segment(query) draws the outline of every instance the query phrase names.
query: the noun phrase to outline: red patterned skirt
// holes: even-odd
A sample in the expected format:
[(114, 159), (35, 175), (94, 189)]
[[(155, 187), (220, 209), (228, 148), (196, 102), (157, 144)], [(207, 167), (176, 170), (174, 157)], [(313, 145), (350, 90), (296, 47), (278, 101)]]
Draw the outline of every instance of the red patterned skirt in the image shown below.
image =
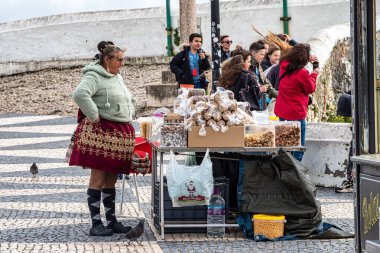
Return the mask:
[(75, 132), (75, 138), (69, 163), (70, 166), (81, 166), (85, 168), (97, 169), (111, 173), (124, 174), (129, 174), (130, 172), (132, 162), (132, 158), (135, 145), (135, 131), (131, 123), (125, 123), (115, 122), (103, 119), (98, 123), (91, 123), (86, 117), (80, 121)]

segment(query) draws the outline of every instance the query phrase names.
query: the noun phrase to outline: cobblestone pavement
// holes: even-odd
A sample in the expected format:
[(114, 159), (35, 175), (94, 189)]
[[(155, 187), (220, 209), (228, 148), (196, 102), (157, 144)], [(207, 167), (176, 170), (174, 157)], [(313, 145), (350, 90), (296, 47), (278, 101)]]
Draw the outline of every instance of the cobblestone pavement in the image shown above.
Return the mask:
[[(236, 231), (228, 233), (224, 239), (209, 239), (203, 234), (168, 234), (162, 241), (151, 223), (150, 204), (150, 176), (138, 176), (138, 182), (143, 214), (147, 217), (146, 232), (142, 237), (141, 245), (134, 243), (129, 245), (124, 235), (116, 235), (109, 237), (88, 237), (90, 223), (86, 200), (86, 191), (89, 173), (77, 167), (68, 167), (64, 160), (65, 153), (71, 134), (75, 127), (75, 119), (70, 117), (26, 115), (0, 115), (0, 253), (15, 252), (319, 252), (354, 252), (354, 239), (332, 240), (299, 240), (295, 241), (260, 243), (243, 239), (242, 234)], [(354, 232), (354, 216), (352, 194), (336, 194), (330, 189), (318, 189), (318, 198), (321, 202), (324, 221), (330, 222), (349, 232)], [(127, 224), (136, 225), (139, 214), (132, 180), (127, 180), (122, 213), (118, 219)], [(32, 179), (29, 168), (34, 161), (40, 169), (37, 179)], [(121, 182), (117, 184), (117, 215), (119, 211)]]

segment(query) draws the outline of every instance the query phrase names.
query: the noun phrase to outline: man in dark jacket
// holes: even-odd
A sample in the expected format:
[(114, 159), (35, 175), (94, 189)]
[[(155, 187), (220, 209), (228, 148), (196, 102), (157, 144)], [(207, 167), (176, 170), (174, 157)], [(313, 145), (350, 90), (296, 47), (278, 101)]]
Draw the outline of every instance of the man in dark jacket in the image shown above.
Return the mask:
[(226, 60), (231, 57), (231, 51), (230, 49), (233, 41), (231, 40), (230, 36), (226, 35), (222, 35), (220, 38), (221, 44), (221, 63), (225, 61)]
[(190, 46), (186, 47), (173, 58), (170, 63), (170, 68), (171, 72), (175, 74), (177, 82), (180, 84), (193, 84), (195, 88), (200, 88), (207, 89), (206, 78), (201, 74), (206, 70), (211, 68), (208, 58), (205, 53), (201, 48), (202, 42), (202, 38), (200, 34), (194, 33), (189, 36), (189, 40)]
[(249, 71), (254, 77), (259, 85), (262, 86), (264, 85), (267, 86), (267, 93), (270, 99), (271, 98), (276, 98), (277, 96), (277, 92), (272, 86), (272, 85), (269, 80), (265, 76), (262, 68), (260, 64), (264, 58), (265, 54), (265, 45), (261, 42), (255, 42), (251, 44), (249, 49), (252, 55), (251, 61), (251, 65), (249, 69)]

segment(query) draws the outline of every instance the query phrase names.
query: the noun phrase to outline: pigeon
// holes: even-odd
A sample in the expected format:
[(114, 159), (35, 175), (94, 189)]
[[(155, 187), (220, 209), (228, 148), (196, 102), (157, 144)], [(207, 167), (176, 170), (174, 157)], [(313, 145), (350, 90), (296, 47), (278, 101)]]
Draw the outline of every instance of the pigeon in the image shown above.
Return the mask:
[[(135, 241), (137, 242), (137, 240), (144, 232), (144, 226), (145, 220), (140, 220), (138, 224), (129, 231), (126, 235), (126, 237), (131, 241), (128, 244), (128, 245)], [(139, 244), (141, 245), (141, 241)]]
[(35, 162), (34, 161), (30, 168), (30, 172), (32, 173), (34, 179), (35, 177), (36, 179), (37, 172), (38, 174), (38, 168)]

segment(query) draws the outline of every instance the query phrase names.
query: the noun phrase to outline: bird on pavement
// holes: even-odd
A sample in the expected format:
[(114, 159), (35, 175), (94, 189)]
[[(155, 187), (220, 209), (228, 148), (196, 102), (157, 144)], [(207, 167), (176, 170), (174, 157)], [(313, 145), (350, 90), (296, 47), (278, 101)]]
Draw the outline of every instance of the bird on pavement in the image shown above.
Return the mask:
[[(138, 224), (127, 233), (126, 236), (130, 241), (128, 244), (128, 245), (135, 241), (137, 242), (137, 239), (144, 233), (144, 226), (145, 220), (140, 220)], [(141, 246), (141, 242), (138, 242), (140, 244)]]
[(38, 174), (38, 168), (35, 162), (34, 161), (30, 168), (30, 172), (32, 173), (34, 179), (35, 177), (36, 179), (37, 172)]

